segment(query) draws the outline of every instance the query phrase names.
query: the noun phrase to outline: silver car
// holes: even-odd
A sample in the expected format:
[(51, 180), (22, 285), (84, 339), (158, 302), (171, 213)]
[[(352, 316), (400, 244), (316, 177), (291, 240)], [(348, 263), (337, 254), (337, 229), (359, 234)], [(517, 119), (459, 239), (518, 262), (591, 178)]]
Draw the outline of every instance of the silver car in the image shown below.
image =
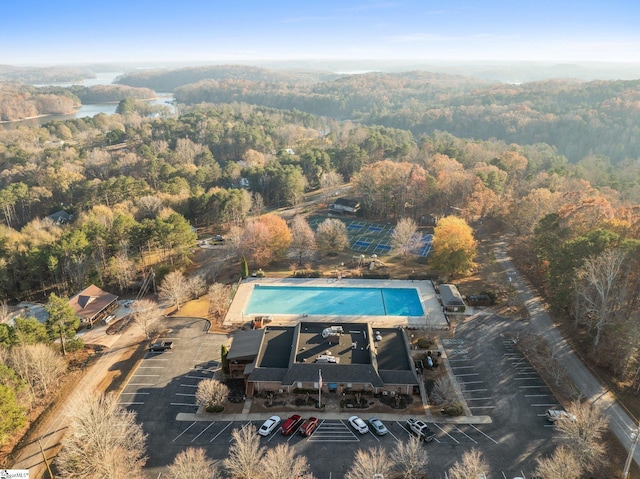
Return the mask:
[(389, 432), (388, 431), (384, 424), (377, 418), (373, 417), (368, 420), (368, 421), (371, 428), (376, 434), (380, 436), (385, 435)]

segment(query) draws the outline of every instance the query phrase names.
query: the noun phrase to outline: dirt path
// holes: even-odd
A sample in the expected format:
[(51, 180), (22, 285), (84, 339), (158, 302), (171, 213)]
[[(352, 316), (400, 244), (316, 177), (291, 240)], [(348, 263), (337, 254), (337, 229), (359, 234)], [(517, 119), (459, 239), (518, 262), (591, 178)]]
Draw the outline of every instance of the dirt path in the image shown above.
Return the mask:
[(124, 333), (112, 336), (102, 335), (94, 338), (86, 337), (85, 342), (102, 344), (107, 347), (100, 357), (87, 369), (75, 385), (70, 385), (70, 392), (68, 396), (62, 397), (37, 428), (29, 433), (28, 437), (24, 442), (14, 453), (13, 469), (28, 469), (31, 478), (49, 477), (45, 465), (43, 455), (47, 457), (48, 462), (57, 454), (69, 423), (70, 413), (67, 406), (72, 399), (85, 392), (106, 391), (115, 380), (122, 379), (122, 375), (128, 373), (129, 366), (123, 368), (125, 364), (129, 365), (143, 338), (136, 328), (128, 328)]

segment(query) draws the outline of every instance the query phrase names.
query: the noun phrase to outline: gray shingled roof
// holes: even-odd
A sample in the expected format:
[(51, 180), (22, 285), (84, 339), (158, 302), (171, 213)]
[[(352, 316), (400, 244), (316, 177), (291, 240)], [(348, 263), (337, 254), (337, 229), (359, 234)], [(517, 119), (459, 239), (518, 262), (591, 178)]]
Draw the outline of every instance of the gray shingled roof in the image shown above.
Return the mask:
[(460, 293), (455, 285), (446, 284), (442, 284), (438, 286), (441, 297), (444, 305), (447, 306), (464, 306), (465, 304)]
[(227, 356), (227, 360), (250, 359), (254, 358), (258, 355), (264, 334), (264, 329), (259, 330), (241, 331), (235, 335), (230, 349)]
[(274, 381), (283, 382), (283, 378), (287, 375), (287, 368), (255, 368), (247, 380), (251, 382), (268, 381)]
[(410, 370), (388, 370), (384, 371), (379, 371), (379, 374), (382, 380), (385, 384), (401, 384), (418, 385), (418, 380), (414, 371)]
[(291, 366), (288, 370), (286, 375), (282, 380), (283, 385), (293, 385), (296, 381), (309, 382), (317, 382), (319, 377), (319, 370), (322, 370), (323, 384), (334, 383), (369, 383), (376, 387), (383, 387), (384, 384), (372, 365), (354, 364), (334, 364), (318, 363), (302, 364), (298, 363)]

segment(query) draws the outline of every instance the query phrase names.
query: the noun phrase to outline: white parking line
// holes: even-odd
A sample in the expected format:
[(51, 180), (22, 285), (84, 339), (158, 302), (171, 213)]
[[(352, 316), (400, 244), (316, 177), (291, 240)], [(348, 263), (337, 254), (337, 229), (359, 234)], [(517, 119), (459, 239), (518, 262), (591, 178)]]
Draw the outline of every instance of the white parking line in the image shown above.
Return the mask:
[(460, 384), (465, 384), (463, 385), (472, 384), (482, 384), (485, 382), (483, 381), (460, 381)]
[(138, 405), (142, 405), (145, 403), (143, 402), (118, 402), (118, 404), (123, 406)]
[(525, 395), (525, 397), (553, 397), (552, 395), (548, 394), (539, 394), (535, 395)]
[(457, 377), (476, 376), (480, 375), (478, 374), (480, 373), (466, 373), (464, 374), (456, 374)]
[(536, 376), (530, 377), (514, 378), (516, 380), (534, 380), (538, 378), (537, 374)]
[(195, 421), (190, 425), (177, 436), (171, 441), (174, 442), (184, 434), (195, 425), (198, 423)]
[(473, 443), (478, 444), (478, 442), (473, 439), (473, 438), (469, 436), (461, 430), (456, 426), (454, 424), (453, 428), (473, 442)]
[(196, 385), (183, 384), (180, 384), (180, 387), (187, 387), (196, 388), (198, 387), (197, 383)]
[(195, 441), (214, 424), (215, 424), (215, 422), (211, 422), (207, 427), (196, 436), (193, 438), (191, 442), (193, 443)]
[(494, 398), (488, 397), (481, 397), (479, 398), (466, 398), (465, 397), (466, 401), (483, 400), (490, 400)]
[(561, 406), (558, 404), (551, 403), (553, 404), (530, 404), (531, 407), (552, 407)]
[(202, 377), (198, 377), (186, 375), (185, 377), (184, 375), (185, 378), (194, 379), (202, 380)]
[(199, 407), (197, 404), (193, 403), (170, 403), (170, 405), (175, 406), (186, 406)]
[[(453, 440), (457, 443), (461, 443), (452, 436), (448, 433), (441, 427), (437, 424), (432, 424), (443, 432)], [(438, 438), (433, 438), (436, 439)]]
[(175, 393), (176, 396), (184, 396), (193, 397), (197, 396), (195, 394), (183, 393)]
[(464, 392), (483, 392), (489, 390), (487, 389), (465, 389)]
[(218, 437), (227, 429), (234, 423), (231, 422), (226, 426), (216, 435), (209, 441), (211, 443)]
[(476, 367), (472, 365), (471, 365), (469, 366), (452, 366), (452, 369), (468, 369)]
[(492, 441), (496, 444), (498, 444), (498, 442), (488, 435), (473, 425), (471, 424), (468, 425), (478, 432)]
[(496, 408), (496, 406), (469, 406), (470, 409), (492, 409)]

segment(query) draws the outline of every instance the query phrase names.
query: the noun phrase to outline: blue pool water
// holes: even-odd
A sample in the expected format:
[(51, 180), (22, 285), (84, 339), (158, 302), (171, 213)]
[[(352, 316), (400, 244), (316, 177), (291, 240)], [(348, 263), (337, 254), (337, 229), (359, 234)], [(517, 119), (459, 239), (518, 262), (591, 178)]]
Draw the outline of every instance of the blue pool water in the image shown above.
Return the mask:
[(297, 314), (346, 316), (351, 315), (378, 316), (423, 316), (424, 312), (416, 289), (406, 288), (363, 288), (341, 287), (307, 287), (273, 286), (255, 285), (244, 314)]

